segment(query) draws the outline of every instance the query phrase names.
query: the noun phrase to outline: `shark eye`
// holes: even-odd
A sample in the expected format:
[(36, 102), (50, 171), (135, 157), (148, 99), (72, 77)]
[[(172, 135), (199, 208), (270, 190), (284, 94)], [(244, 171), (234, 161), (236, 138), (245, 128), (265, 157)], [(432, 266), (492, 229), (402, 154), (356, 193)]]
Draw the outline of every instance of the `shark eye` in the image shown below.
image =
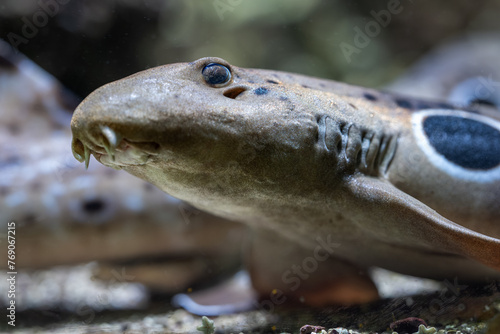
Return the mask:
[(214, 87), (222, 87), (231, 80), (231, 73), (229, 69), (225, 66), (217, 63), (210, 63), (203, 68), (202, 73), (204, 79), (206, 83)]

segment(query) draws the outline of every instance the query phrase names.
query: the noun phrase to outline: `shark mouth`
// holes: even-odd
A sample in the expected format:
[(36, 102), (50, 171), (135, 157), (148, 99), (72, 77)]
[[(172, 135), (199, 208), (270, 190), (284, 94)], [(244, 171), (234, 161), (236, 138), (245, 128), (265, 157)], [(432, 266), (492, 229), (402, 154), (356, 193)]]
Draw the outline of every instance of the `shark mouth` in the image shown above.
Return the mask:
[(135, 166), (147, 164), (151, 157), (158, 155), (160, 145), (154, 142), (135, 142), (129, 139), (123, 137), (108, 126), (101, 125), (100, 130), (96, 137), (88, 136), (84, 139), (74, 137), (72, 143), (72, 151), (75, 158), (80, 162), (85, 163), (85, 167), (88, 168), (90, 159), (90, 155), (94, 155), (97, 161), (109, 167), (116, 169), (121, 169), (125, 166)]

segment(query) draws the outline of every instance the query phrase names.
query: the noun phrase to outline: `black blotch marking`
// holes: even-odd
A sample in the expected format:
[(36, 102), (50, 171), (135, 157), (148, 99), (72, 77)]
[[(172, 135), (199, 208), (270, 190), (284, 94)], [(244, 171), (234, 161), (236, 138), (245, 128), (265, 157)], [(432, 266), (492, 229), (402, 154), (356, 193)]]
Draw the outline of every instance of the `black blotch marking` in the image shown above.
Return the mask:
[(358, 108), (354, 105), (351, 103), (348, 104), (353, 108), (357, 110)]
[(100, 199), (91, 199), (93, 200), (88, 200), (83, 202), (82, 205), (82, 209), (86, 212), (90, 214), (95, 214), (102, 211), (105, 207), (106, 206), (104, 201)]
[(366, 99), (370, 101), (376, 101), (379, 99), (374, 95), (369, 93), (365, 93), (364, 92), (363, 97)]
[(247, 82), (252, 84), (256, 82), (253, 80), (247, 80), (249, 81)]
[(177, 99), (179, 98), (179, 95), (178, 94), (174, 94), (174, 98)]
[(500, 165), (500, 131), (487, 124), (471, 119), (454, 116), (428, 116), (423, 123), (423, 128), (432, 146), (442, 155), (448, 160), (464, 168), (470, 169), (487, 170)]
[(396, 103), (399, 107), (408, 109), (412, 109), (412, 105), (410, 101), (405, 99), (404, 99), (399, 98), (395, 100)]
[(287, 101), (288, 99), (289, 98), (285, 96), (281, 96), (278, 98), (282, 101)]
[(273, 84), (279, 84), (279, 82), (272, 80), (266, 80), (266, 82)]
[(311, 87), (307, 85), (302, 84), (301, 86), (304, 88), (311, 89)]
[(260, 87), (256, 89), (255, 89), (254, 93), (257, 95), (264, 95), (268, 93), (270, 91), (266, 88), (264, 87)]
[(324, 83), (320, 83), (319, 86), (323, 88), (327, 87), (326, 86)]

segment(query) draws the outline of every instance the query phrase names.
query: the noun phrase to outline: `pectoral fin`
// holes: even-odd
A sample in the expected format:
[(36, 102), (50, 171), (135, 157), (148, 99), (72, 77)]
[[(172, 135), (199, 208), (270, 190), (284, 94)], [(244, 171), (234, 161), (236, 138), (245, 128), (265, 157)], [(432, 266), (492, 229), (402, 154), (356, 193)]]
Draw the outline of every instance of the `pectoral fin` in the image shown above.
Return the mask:
[(347, 193), (354, 197), (347, 202), (356, 204), (356, 208), (350, 208), (355, 213), (356, 221), (363, 223), (363, 228), (373, 233), (375, 237), (387, 242), (404, 246), (422, 248), (431, 251), (454, 254), (468, 258), (500, 271), (500, 240), (474, 231), (450, 221), (426, 205), (395, 187), (387, 181), (362, 175), (358, 175), (346, 181)]

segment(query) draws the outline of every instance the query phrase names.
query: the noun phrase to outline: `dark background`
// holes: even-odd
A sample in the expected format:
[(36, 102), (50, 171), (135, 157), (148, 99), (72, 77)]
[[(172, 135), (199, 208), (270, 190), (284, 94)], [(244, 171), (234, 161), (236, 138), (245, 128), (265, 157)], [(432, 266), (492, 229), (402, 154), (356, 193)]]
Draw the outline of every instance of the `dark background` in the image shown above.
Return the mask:
[[(366, 86), (379, 87), (400, 75), (407, 67), (433, 47), (452, 37), (474, 31), (499, 30), (500, 1), (444, 0), (400, 0), (401, 13), (392, 16), (388, 25), (382, 28), (359, 53), (353, 55), (349, 63), (339, 47), (342, 42), (354, 45), (355, 27), (364, 30), (366, 24), (375, 19), (370, 12), (385, 10), (394, 0), (357, 0), (353, 1), (285, 0), (174, 0), (2, 0), (0, 4), (0, 38), (8, 41), (46, 70), (58, 78), (82, 98), (101, 85), (141, 70), (168, 63), (189, 61), (206, 56), (219, 56), (238, 66), (265, 68), (303, 73)], [(25, 27), (30, 24), (35, 27), (36, 32)]]

